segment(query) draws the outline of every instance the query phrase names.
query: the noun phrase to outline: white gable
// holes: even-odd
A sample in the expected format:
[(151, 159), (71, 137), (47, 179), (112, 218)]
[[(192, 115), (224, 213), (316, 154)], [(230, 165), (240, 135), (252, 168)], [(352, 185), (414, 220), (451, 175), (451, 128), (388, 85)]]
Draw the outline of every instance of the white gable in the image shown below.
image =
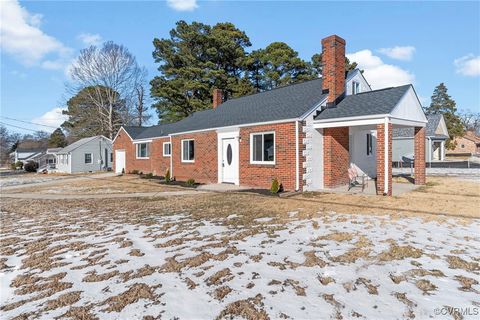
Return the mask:
[(391, 116), (398, 119), (425, 122), (428, 122), (424, 113), (420, 102), (412, 86), (408, 90), (391, 113)]
[(450, 136), (449, 135), (448, 130), (443, 115), (440, 118), (440, 120), (438, 126), (435, 130), (435, 134), (440, 135)]
[(360, 71), (360, 70), (357, 69), (352, 72), (349, 75), (346, 80), (345, 91), (347, 96), (352, 94), (352, 87), (354, 82), (357, 82), (360, 86), (360, 92), (372, 91), (370, 86)]

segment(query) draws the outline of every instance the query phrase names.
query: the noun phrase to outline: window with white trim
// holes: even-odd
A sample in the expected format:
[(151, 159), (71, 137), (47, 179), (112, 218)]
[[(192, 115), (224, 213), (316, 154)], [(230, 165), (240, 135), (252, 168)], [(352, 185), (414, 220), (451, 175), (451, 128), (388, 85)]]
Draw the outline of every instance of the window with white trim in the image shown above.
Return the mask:
[(275, 164), (275, 136), (274, 132), (266, 132), (264, 133), (257, 133), (251, 134), (250, 144), (250, 148), (251, 152), (250, 162), (254, 164)]
[(92, 153), (85, 153), (84, 156), (84, 163), (87, 164), (92, 164), (93, 162), (93, 157)]
[(182, 162), (194, 162), (195, 157), (194, 156), (194, 141), (193, 139), (190, 139), (186, 140), (182, 140)]
[(139, 143), (137, 144), (136, 145), (136, 158), (139, 159), (145, 159), (149, 158), (149, 143)]
[(366, 133), (367, 142), (366, 140), (367, 150), (367, 156), (371, 155), (373, 151), (373, 138), (372, 134), (368, 133), (367, 135)]
[(164, 142), (163, 145), (163, 156), (167, 157), (170, 156), (171, 156), (171, 143), (169, 142)]
[(360, 91), (360, 83), (355, 81), (353, 81), (352, 84), (352, 95), (354, 95), (360, 93), (361, 89)]

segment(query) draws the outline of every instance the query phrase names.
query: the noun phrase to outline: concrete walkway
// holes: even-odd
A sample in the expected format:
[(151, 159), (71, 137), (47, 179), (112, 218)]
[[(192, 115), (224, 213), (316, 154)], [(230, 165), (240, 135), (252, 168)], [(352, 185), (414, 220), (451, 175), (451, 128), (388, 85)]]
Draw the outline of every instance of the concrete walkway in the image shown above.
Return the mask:
[(252, 189), (252, 187), (243, 186), (239, 186), (234, 184), (222, 183), (218, 183), (216, 184), (209, 184), (201, 185), (197, 187), (197, 190), (207, 191), (218, 192), (231, 192), (245, 190)]
[(44, 200), (59, 200), (82, 199), (101, 199), (124, 198), (151, 197), (164, 197), (173, 196), (194, 195), (207, 193), (202, 191), (186, 190), (182, 190), (180, 191), (151, 192), (135, 193), (129, 193), (107, 194), (78, 194), (74, 195), (70, 194), (53, 194), (31, 193), (23, 193), (1, 194), (0, 198), (33, 199)]

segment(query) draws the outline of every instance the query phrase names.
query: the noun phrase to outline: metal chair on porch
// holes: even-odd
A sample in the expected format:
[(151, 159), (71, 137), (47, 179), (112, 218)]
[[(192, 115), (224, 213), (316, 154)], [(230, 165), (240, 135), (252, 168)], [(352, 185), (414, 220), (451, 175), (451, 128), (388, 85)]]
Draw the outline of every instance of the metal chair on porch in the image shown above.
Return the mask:
[(349, 192), (351, 188), (356, 187), (361, 187), (363, 192), (368, 183), (368, 175), (364, 174), (359, 175), (357, 169), (353, 166), (352, 166), (348, 169), (349, 181), (349, 185), (348, 190)]

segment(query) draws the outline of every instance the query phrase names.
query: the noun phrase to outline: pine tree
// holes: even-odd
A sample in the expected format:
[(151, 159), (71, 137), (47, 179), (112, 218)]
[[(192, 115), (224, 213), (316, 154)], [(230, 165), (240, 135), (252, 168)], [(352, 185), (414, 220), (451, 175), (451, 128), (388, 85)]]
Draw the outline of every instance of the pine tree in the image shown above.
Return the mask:
[(54, 148), (59, 147), (64, 147), (68, 144), (66, 139), (65, 135), (61, 129), (62, 128), (57, 128), (50, 136), (48, 143), (48, 147)]
[(464, 135), (464, 128), (462, 124), (461, 120), (457, 112), (456, 102), (448, 94), (448, 89), (444, 83), (440, 83), (434, 90), (433, 94), (431, 97), (431, 103), (429, 107), (425, 108), (425, 114), (442, 114), (445, 120), (449, 134), (449, 138), (446, 142), (446, 147), (450, 149), (455, 149), (455, 143), (453, 143), (454, 138)]

